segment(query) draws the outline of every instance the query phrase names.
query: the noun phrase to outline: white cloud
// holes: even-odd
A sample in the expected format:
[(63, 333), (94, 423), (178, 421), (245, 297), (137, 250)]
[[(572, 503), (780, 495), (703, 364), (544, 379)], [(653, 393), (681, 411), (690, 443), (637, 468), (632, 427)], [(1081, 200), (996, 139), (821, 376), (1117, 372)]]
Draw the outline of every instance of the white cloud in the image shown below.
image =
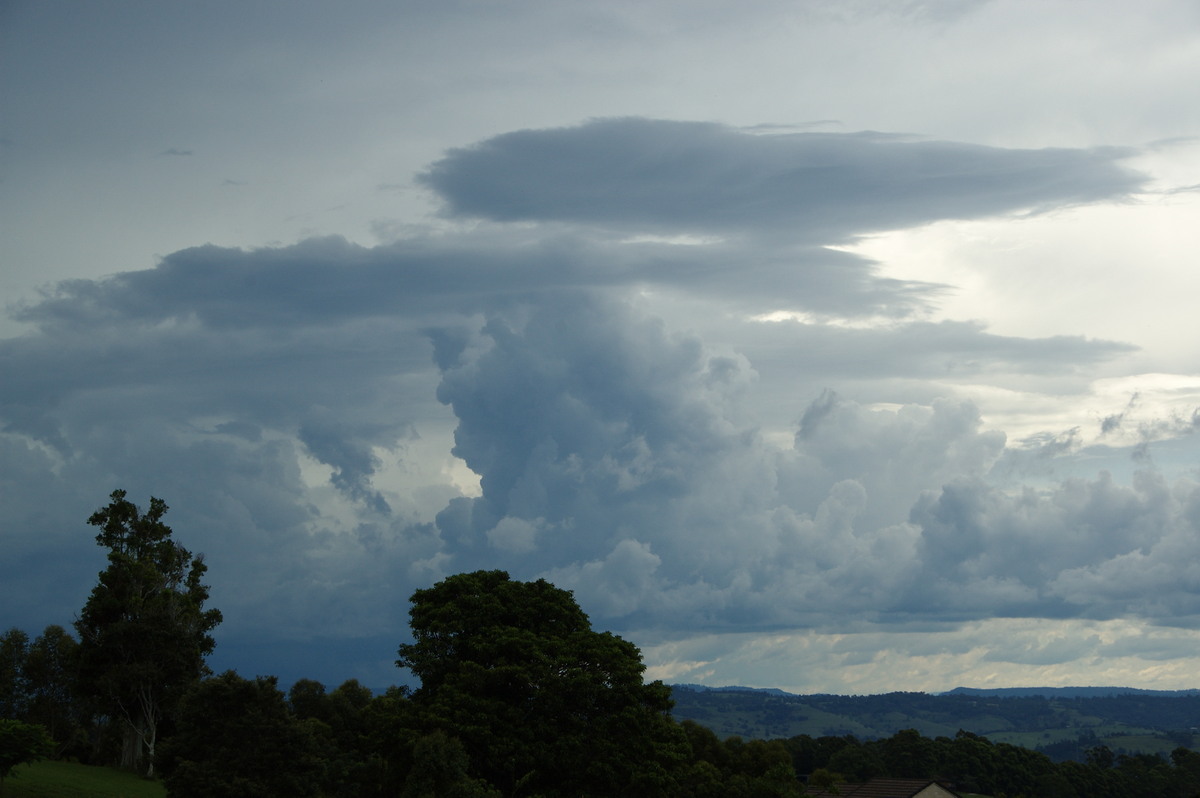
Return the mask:
[[(946, 3), (591, 4), (380, 5), (262, 4), (225, 26), (222, 13), (162, 5), (121, 15), (27, 3), (6, 17), (0, 89), (13, 109), (0, 133), (3, 293), (13, 303), (0, 339), (0, 495), (3, 499), (0, 626), (63, 623), (84, 597), (101, 558), (82, 522), (114, 487), (167, 499), (182, 542), (207, 553), (224, 640), (260, 664), (228, 663), (264, 672), (320, 661), (329, 680), (345, 678), (330, 651), (384, 680), (411, 591), (455, 570), (492, 566), (569, 581), (599, 624), (645, 632), (660, 672), (783, 686), (801, 662), (809, 684), (890, 690), (963, 681), (1100, 680), (1166, 686), (1195, 664), (1184, 648), (1197, 618), (1195, 423), (1195, 243), (1197, 10), (1189, 1), (1099, 2), (1082, 17), (1072, 2)], [(281, 665), (252, 640), (292, 647)], [(670, 631), (687, 637), (674, 652), (658, 646)]]
[(536, 547), (539, 525), (519, 518), (505, 517), (485, 533), (489, 543), (495, 548), (514, 553), (527, 553), (533, 551)]
[(581, 603), (606, 619), (616, 619), (640, 609), (645, 601), (654, 599), (658, 586), (653, 579), (663, 559), (653, 553), (650, 545), (632, 539), (620, 540), (603, 559), (551, 570), (547, 574), (548, 579), (558, 585), (572, 590)]
[(981, 687), (1102, 685), (1120, 686), (1134, 684), (1149, 689), (1190, 689), (1200, 658), (1196, 658), (1197, 632), (1190, 630), (1150, 628), (1123, 620), (1101, 622), (1042, 619), (995, 619), (973, 622), (953, 630), (938, 629), (886, 630), (834, 633), (811, 631), (776, 634), (734, 634), (691, 637), (671, 642), (642, 643), (650, 677), (717, 686), (732, 684), (781, 688), (795, 693), (876, 694), (902, 689), (941, 692), (958, 686)]

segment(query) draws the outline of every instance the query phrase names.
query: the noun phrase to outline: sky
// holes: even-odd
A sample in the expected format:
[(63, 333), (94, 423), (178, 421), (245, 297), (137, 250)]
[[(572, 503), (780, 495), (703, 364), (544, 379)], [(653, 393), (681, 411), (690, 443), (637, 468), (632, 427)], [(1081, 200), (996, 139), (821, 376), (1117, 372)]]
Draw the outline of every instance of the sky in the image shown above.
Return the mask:
[(788, 2), (487, 0), (191, 3), (7, 1), (0, 16), (0, 628), (70, 625), (106, 562), (86, 520), (119, 487), (141, 506), (162, 497), (177, 541), (206, 558), (212, 605), (223, 612), (212, 668), (380, 687), (411, 682), (394, 664), (413, 592), (456, 572), (496, 568), (570, 589), (594, 623), (639, 645), (651, 679), (846, 694), (1016, 686), (1113, 685), (1171, 690), (1200, 686), (1200, 347), (1194, 303), (1200, 291), (1200, 7), (1191, 0), (792, 0)]

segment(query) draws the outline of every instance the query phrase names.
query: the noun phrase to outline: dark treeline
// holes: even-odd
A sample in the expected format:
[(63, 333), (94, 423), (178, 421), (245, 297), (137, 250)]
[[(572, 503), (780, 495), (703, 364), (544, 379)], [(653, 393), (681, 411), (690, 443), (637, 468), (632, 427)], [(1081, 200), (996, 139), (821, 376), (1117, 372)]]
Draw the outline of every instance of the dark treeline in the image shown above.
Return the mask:
[[(324, 796), (430, 796), (567, 795), (570, 789), (538, 776), (533, 766), (498, 785), (486, 763), (474, 761), (472, 749), (503, 748), (516, 766), (521, 760), (520, 741), (536, 732), (513, 725), (487, 729), (456, 727), (430, 714), (432, 698), (398, 687), (376, 695), (352, 679), (331, 690), (313, 680), (300, 680), (284, 693), (273, 678), (245, 679), (231, 672), (201, 679), (187, 691), (165, 725), (157, 762), (172, 796), (269, 795)], [(818, 785), (882, 776), (935, 778), (953, 783), (958, 790), (996, 796), (1058, 798), (1193, 798), (1200, 795), (1200, 753), (1180, 747), (1168, 757), (1116, 754), (1101, 745), (1085, 750), (1085, 762), (1055, 762), (1043, 753), (961, 732), (953, 737), (926, 738), (909, 729), (882, 740), (861, 741), (851, 736), (801, 736), (772, 740), (721, 739), (694, 721), (677, 722), (655, 711), (639, 720), (650, 723), (625, 751), (602, 764), (610, 772), (610, 788), (589, 794), (668, 796), (793, 796), (802, 794), (804, 775)], [(90, 714), (74, 689), (71, 662), (77, 644), (62, 628), (51, 626), (34, 640), (15, 628), (0, 636), (0, 715), (46, 726), (55, 742), (57, 755), (97, 764), (120, 762), (123, 733), (110, 719)], [(596, 788), (602, 777), (586, 771), (600, 766), (601, 741), (584, 732), (568, 749), (579, 750), (580, 758), (562, 760)], [(479, 708), (465, 702), (463, 714)]]
[[(353, 679), (331, 690), (315, 680), (299, 680), (285, 694), (272, 676), (247, 679), (229, 672), (199, 680), (187, 691), (161, 728), (157, 769), (172, 796), (431, 796), (568, 795), (581, 779), (607, 795), (763, 797), (801, 795), (789, 749), (783, 741), (719, 740), (713, 732), (692, 722), (677, 723), (664, 714), (652, 713), (639, 718), (625, 731), (627, 745), (605, 752), (623, 740), (600, 737), (614, 730), (578, 730), (575, 739), (563, 738), (554, 780), (536, 772), (520, 749), (536, 731), (518, 724), (489, 731), (449, 725), (430, 715), (430, 700), (399, 686), (376, 695)], [(55, 743), (51, 756), (100, 765), (120, 765), (125, 734), (114, 718), (93, 714), (78, 691), (70, 661), (78, 644), (60, 627), (51, 626), (31, 645), (25, 632), (11, 628), (0, 639), (0, 716), (46, 727)], [(472, 761), (472, 749), (504, 750), (515, 767), (527, 767), (524, 773), (495, 775), (484, 762)], [(45, 669), (45, 650), (52, 645), (60, 668)], [(564, 770), (578, 771), (567, 779)]]
[[(803, 794), (784, 741), (721, 739), (703, 726), (670, 718), (670, 690), (658, 682), (644, 683), (638, 649), (612, 634), (594, 632), (569, 593), (544, 582), (518, 583), (500, 571), (457, 575), (414, 597), (414, 643), (400, 646), (403, 664), (422, 676), (422, 688), (393, 687), (378, 695), (352, 679), (331, 690), (315, 680), (301, 679), (284, 692), (273, 677), (244, 678), (234, 672), (200, 676), (178, 691), (176, 701), (163, 701), (152, 761), (135, 760), (134, 768), (161, 776), (172, 798), (307, 796), (471, 797), (601, 795), (762, 798)], [(50, 755), (91, 764), (129, 766), (130, 730), (141, 718), (105, 710), (82, 666), (81, 644), (60, 626), (50, 626), (34, 640), (17, 628), (0, 635), (0, 717), (47, 729), (54, 743)]]
[(1103, 745), (1087, 750), (1085, 762), (1068, 761), (1056, 762), (1042, 752), (1004, 743), (994, 743), (981, 736), (961, 731), (953, 737), (926, 738), (913, 730), (904, 730), (886, 739), (862, 742), (851, 736), (814, 737), (801, 735), (780, 741), (791, 754), (794, 771), (811, 775), (815, 784), (839, 780), (862, 781), (881, 776), (894, 777), (934, 778), (954, 785), (960, 791), (1010, 798), (1020, 796), (1044, 798), (1194, 798), (1200, 795), (1200, 753), (1180, 747), (1168, 758), (1155, 755), (1117, 755)]
[(95, 541), (108, 551), (108, 564), (73, 624), (77, 637), (54, 625), (31, 641), (27, 632), (11, 628), (0, 639), (0, 766), (51, 755), (97, 764), (113, 764), (161, 778), (173, 798), (308, 796), (545, 796), (796, 796), (802, 792), (789, 753), (781, 742), (721, 740), (709, 729), (672, 719), (670, 689), (660, 682), (646, 683), (639, 649), (613, 634), (595, 631), (571, 594), (544, 581), (518, 582), (499, 570), (456, 575), (413, 595), (410, 613), (412, 642), (399, 645), (397, 663), (421, 681), (418, 690), (394, 687), (377, 696), (352, 679), (332, 690), (313, 680), (300, 680), (284, 694), (274, 677), (245, 678), (232, 671), (213, 676), (205, 664), (221, 612), (207, 607), (204, 561), (178, 544), (163, 521), (168, 506), (153, 497), (145, 514), (119, 491), (87, 521), (100, 530)]

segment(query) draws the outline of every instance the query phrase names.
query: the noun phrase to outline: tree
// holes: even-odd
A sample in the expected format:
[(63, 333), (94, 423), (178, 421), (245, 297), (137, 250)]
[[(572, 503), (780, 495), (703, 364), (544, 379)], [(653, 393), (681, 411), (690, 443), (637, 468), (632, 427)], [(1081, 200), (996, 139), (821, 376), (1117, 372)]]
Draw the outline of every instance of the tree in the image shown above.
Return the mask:
[(729, 763), (726, 794), (730, 796), (746, 796), (750, 798), (793, 798), (801, 795), (801, 788), (793, 767), (790, 753), (782, 740), (751, 740), (745, 743), (737, 736), (724, 741)]
[(808, 781), (809, 786), (813, 787), (825, 792), (836, 795), (840, 793), (838, 785), (845, 783), (845, 778), (839, 773), (823, 768), (818, 768), (810, 774)]
[(1174, 779), (1177, 785), (1177, 791), (1179, 795), (1195, 795), (1200, 794), (1200, 753), (1184, 747), (1178, 747), (1171, 752), (1171, 760), (1174, 767)]
[(480, 571), (449, 577), (433, 587), (413, 593), (410, 614), (414, 643), (401, 645), (397, 664), (410, 669), (422, 682), (412, 699), (424, 733), (440, 731), (460, 741), (470, 763), (468, 773), (511, 795), (521, 792), (549, 796), (591, 794), (622, 795), (667, 794), (666, 785), (683, 766), (688, 742), (667, 715), (671, 706), (669, 690), (659, 682), (644, 684), (642, 659), (636, 647), (613, 634), (595, 632), (570, 593), (545, 581), (515, 582), (504, 571)]
[(25, 680), (25, 662), (28, 655), (28, 634), (14, 627), (0, 635), (0, 718), (14, 719), (22, 715), (28, 698)]
[(903, 729), (891, 737), (879, 743), (881, 757), (889, 775), (897, 777), (912, 778), (920, 778), (931, 777), (936, 767), (936, 759), (931, 741), (923, 736), (915, 729)]
[(413, 749), (414, 766), (409, 772), (400, 798), (500, 798), (500, 793), (468, 775), (467, 770), (469, 762), (461, 743), (455, 738), (449, 737), (439, 730), (416, 740)]
[(348, 680), (328, 694), (323, 684), (312, 679), (301, 679), (294, 683), (288, 694), (288, 702), (292, 712), (298, 719), (311, 721), (319, 736), (326, 744), (327, 775), (325, 792), (326, 796), (358, 796), (377, 780), (379, 762), (369, 744), (369, 713), (374, 699), (370, 690), (354, 679)]
[(219, 610), (204, 608), (209, 588), (200, 582), (207, 569), (202, 560), (171, 539), (172, 531), (162, 520), (168, 508), (163, 499), (151, 498), (149, 510), (143, 516), (122, 490), (115, 490), (109, 505), (93, 514), (87, 523), (100, 528), (96, 542), (109, 550), (107, 564), (74, 626), (79, 634), (79, 673), (81, 685), (97, 704), (98, 710), (124, 724), (122, 766), (135, 768), (147, 760), (147, 775), (152, 775), (160, 720), (188, 687), (208, 672), (203, 658), (215, 647), (210, 632), (222, 619)]
[(48, 756), (52, 748), (52, 743), (43, 727), (33, 724), (29, 724), (10, 719), (0, 719), (0, 791), (3, 787), (3, 782), (11, 773), (14, 767), (19, 764), (28, 764)]
[(1112, 750), (1106, 745), (1102, 744), (1089, 748), (1085, 752), (1085, 760), (1088, 764), (1101, 769), (1108, 769), (1114, 767), (1116, 760), (1116, 756)]
[(247, 680), (231, 670), (197, 683), (179, 704), (177, 732), (164, 743), (162, 754), (164, 781), (171, 798), (274, 798), (278, 796), (313, 796), (325, 794), (326, 762), (324, 756), (323, 725), (314, 720), (294, 717), (274, 676)]
[(408, 688), (392, 686), (380, 695), (374, 697), (364, 711), (364, 745), (368, 753), (363, 764), (360, 779), (363, 786), (362, 795), (398, 795), (404, 787), (406, 778), (412, 772), (415, 742), (418, 737)]
[(45, 727), (56, 744), (56, 755), (60, 755), (78, 740), (81, 719), (76, 700), (75, 673), (78, 644), (60, 625), (48, 625), (29, 647), (24, 672), (28, 695), (26, 719)]
[[(829, 770), (844, 775), (848, 780), (856, 782), (865, 782), (871, 778), (885, 774), (886, 768), (877, 748), (860, 745), (842, 747), (830, 757), (827, 764)], [(932, 773), (925, 773), (924, 776), (928, 776)]]

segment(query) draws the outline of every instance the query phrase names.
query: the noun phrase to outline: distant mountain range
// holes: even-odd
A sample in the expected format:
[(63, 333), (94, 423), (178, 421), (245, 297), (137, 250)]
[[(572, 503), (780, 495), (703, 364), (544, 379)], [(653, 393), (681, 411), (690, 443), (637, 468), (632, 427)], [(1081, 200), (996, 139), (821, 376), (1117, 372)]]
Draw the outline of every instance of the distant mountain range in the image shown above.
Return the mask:
[(1200, 737), (1200, 690), (1163, 691), (1118, 687), (957, 688), (942, 694), (904, 693), (862, 696), (798, 695), (774, 688), (721, 687), (681, 684), (672, 686), (676, 719), (696, 721), (724, 737), (773, 739), (806, 734), (813, 737), (852, 735), (860, 740), (886, 738), (903, 729), (915, 729), (926, 737), (953, 736), (960, 730), (1028, 748), (1042, 750), (1057, 759), (1079, 758), (1086, 749), (1105, 744), (1116, 753), (1168, 753), (1178, 746), (1192, 747)]

